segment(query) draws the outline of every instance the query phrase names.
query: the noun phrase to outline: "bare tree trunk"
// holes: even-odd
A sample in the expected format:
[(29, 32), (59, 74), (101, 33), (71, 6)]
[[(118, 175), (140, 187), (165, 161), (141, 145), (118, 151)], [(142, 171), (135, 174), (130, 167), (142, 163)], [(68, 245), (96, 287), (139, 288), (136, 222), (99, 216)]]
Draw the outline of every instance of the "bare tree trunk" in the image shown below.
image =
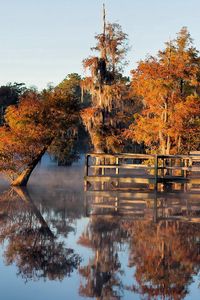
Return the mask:
[(179, 136), (178, 139), (177, 148), (177, 152), (180, 153), (181, 143), (181, 136)]
[(168, 134), (167, 139), (166, 151), (166, 155), (169, 155), (170, 154), (171, 144), (170, 136)]
[(32, 161), (32, 162), (28, 164), (28, 165), (22, 172), (11, 184), (13, 186), (26, 186), (31, 175), (34, 169), (46, 151), (49, 145), (45, 147), (44, 147)]
[(165, 105), (164, 118), (164, 122), (167, 123), (168, 119), (168, 105), (167, 100), (164, 105)]
[(160, 129), (159, 134), (160, 146), (161, 152), (164, 156), (166, 153), (165, 154), (166, 151), (166, 142), (164, 136), (163, 138), (163, 134)]

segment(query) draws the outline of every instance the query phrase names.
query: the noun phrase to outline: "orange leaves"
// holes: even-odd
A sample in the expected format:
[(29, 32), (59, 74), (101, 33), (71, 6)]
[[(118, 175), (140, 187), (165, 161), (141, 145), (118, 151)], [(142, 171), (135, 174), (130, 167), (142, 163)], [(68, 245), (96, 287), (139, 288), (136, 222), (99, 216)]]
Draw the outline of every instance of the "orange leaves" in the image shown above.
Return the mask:
[(83, 61), (83, 66), (85, 69), (93, 67), (96, 67), (97, 69), (98, 65), (98, 58), (96, 57), (92, 57), (92, 56), (88, 58)]
[[(187, 292), (186, 288), (192, 277), (192, 275), (198, 272), (200, 261), (197, 249), (196, 241), (199, 237), (199, 225), (195, 224), (188, 226), (188, 224), (183, 222), (177, 223), (178, 222), (163, 221), (156, 225), (151, 222), (136, 221), (125, 228), (129, 233), (131, 238), (131, 252), (129, 258), (129, 265), (135, 267), (135, 277), (138, 285), (136, 285), (137, 291), (141, 293), (141, 297), (145, 295), (149, 299), (165, 298), (168, 299), (183, 299)], [(184, 272), (185, 276), (181, 276)]]
[(108, 149), (110, 149), (111, 153), (120, 153), (122, 145), (122, 137), (120, 136), (114, 135), (110, 135), (112, 136), (107, 136), (105, 137), (106, 143), (107, 150)]
[(80, 84), (81, 84), (81, 88), (85, 91), (90, 91), (93, 87), (93, 82), (92, 77), (87, 77), (83, 79)]
[(81, 116), (85, 122), (86, 122), (90, 120), (95, 116), (95, 111), (96, 113), (97, 109), (96, 107), (91, 107), (87, 108), (83, 110), (82, 109)]
[(50, 91), (45, 91), (40, 95), (34, 92), (26, 92), (17, 106), (11, 106), (7, 109), (5, 117), (6, 123), (5, 127), (0, 127), (0, 155), (2, 159), (0, 161), (0, 170), (6, 172), (8, 174), (12, 173), (14, 177), (23, 171), (27, 165), (30, 165), (43, 150), (48, 148), (52, 141), (64, 135), (69, 138), (74, 133), (74, 127), (77, 126), (79, 113), (78, 111), (79, 107), (76, 95), (72, 95), (71, 87), (68, 91), (64, 91), (57, 89)]
[(167, 44), (166, 49), (158, 54), (156, 58), (151, 57), (145, 60), (140, 62), (138, 68), (132, 71), (132, 88), (136, 96), (142, 100), (144, 108), (141, 115), (136, 117), (134, 124), (131, 125), (127, 134), (130, 138), (132, 130), (132, 137), (140, 142), (143, 141), (148, 146), (153, 147), (158, 141), (158, 151), (168, 153), (171, 151), (175, 152), (179, 151), (177, 143), (178, 138), (184, 136), (189, 129), (187, 125), (191, 119), (200, 115), (200, 98), (197, 92), (197, 88), (200, 82), (198, 81), (200, 69), (200, 63), (197, 50), (191, 47), (191, 40), (186, 28), (179, 33), (177, 39)]

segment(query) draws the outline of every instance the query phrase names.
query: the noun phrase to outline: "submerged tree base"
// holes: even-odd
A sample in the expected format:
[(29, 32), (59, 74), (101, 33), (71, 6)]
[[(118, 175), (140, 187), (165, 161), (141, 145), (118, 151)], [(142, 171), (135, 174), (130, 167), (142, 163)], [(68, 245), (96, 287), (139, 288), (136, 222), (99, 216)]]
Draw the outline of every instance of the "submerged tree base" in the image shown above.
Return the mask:
[(11, 184), (13, 186), (26, 186), (30, 177), (31, 174), (34, 168), (34, 166), (32, 169), (28, 168), (22, 172), (23, 173), (19, 175)]
[(28, 165), (26, 169), (24, 169), (20, 175), (14, 180), (11, 183), (12, 186), (26, 186), (33, 171), (42, 157), (45, 153), (48, 148), (49, 145), (42, 149), (40, 153), (38, 153), (37, 157), (34, 158), (32, 162)]

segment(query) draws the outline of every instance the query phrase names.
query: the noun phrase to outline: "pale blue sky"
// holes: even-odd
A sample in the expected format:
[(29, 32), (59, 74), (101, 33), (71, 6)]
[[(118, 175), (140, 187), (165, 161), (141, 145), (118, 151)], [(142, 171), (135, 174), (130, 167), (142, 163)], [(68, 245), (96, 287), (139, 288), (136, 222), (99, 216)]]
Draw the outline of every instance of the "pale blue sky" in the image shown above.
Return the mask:
[[(83, 74), (82, 60), (90, 54), (90, 47), (94, 45), (94, 34), (101, 31), (102, 22), (101, 18), (102, 14), (102, 0), (0, 0), (0, 85), (10, 82), (24, 82), (28, 85), (35, 85), (39, 88), (43, 88), (49, 82), (59, 83), (68, 73), (75, 72)], [(144, 58), (148, 54), (155, 54), (159, 48), (163, 48), (164, 42), (170, 38), (174, 38), (182, 26), (187, 26), (194, 40), (195, 46), (200, 50), (200, 0), (105, 0), (107, 11), (107, 18), (112, 22), (116, 21), (120, 23), (124, 31), (128, 34), (132, 48), (129, 55), (130, 64), (126, 72), (136, 66), (137, 61)]]

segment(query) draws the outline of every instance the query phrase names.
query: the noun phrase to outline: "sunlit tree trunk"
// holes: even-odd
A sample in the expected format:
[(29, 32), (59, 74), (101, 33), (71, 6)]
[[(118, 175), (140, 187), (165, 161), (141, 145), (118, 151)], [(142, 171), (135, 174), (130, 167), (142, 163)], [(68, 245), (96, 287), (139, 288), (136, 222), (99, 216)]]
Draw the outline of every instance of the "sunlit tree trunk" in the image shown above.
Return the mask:
[(164, 154), (169, 155), (170, 154), (171, 144), (171, 140), (169, 134), (167, 137), (166, 153)]
[(167, 135), (167, 137), (164, 136), (162, 132), (163, 131), (159, 131), (159, 138), (160, 148), (161, 154), (165, 155), (169, 155), (170, 154), (171, 146), (171, 140), (169, 135)]
[(49, 145), (45, 147), (38, 153), (38, 154), (27, 166), (22, 172), (11, 184), (13, 186), (26, 186), (31, 175), (36, 166), (41, 159), (44, 154), (46, 151)]

